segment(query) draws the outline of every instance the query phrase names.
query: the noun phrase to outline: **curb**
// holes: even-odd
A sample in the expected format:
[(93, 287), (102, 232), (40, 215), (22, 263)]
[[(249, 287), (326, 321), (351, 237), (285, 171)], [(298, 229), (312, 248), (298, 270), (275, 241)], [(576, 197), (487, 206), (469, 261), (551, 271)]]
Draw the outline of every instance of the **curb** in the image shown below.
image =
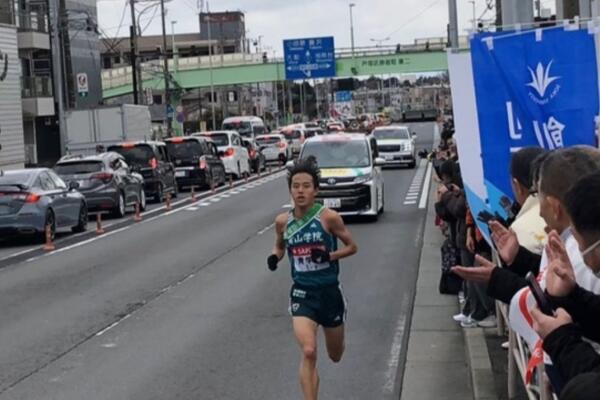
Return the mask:
[(498, 397), (495, 386), (495, 380), (493, 372), (484, 332), (483, 328), (470, 328), (468, 329), (462, 329), (465, 343), (465, 349), (469, 372), (471, 379), (471, 386), (473, 389), (473, 400), (498, 400)]

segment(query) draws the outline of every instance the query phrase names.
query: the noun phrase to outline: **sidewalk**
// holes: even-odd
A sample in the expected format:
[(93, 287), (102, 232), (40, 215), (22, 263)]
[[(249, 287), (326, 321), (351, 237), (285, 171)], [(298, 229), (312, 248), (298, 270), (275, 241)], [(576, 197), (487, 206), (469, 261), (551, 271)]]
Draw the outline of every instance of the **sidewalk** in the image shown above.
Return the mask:
[(430, 201), (426, 218), (415, 300), (410, 329), (407, 356), (402, 388), (401, 400), (445, 400), (496, 400), (494, 379), (483, 330), (479, 328), (464, 330), (452, 320), (452, 315), (459, 312), (457, 296), (439, 294), (438, 285), (441, 272), (440, 249), (442, 241), (442, 235), (434, 225), (435, 215), (433, 204), (435, 200), (435, 184), (430, 190)]

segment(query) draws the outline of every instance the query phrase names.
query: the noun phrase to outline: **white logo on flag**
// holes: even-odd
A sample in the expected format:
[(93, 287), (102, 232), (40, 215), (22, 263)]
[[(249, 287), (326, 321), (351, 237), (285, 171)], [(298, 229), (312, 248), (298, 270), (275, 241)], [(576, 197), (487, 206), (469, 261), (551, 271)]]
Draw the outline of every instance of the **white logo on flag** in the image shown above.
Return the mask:
[(532, 81), (526, 85), (533, 88), (536, 92), (538, 96), (537, 97), (531, 93), (529, 94), (531, 99), (535, 102), (541, 105), (545, 105), (546, 104), (557, 95), (560, 90), (560, 85), (556, 85), (556, 86), (548, 98), (546, 97), (546, 93), (551, 84), (561, 78), (558, 76), (550, 77), (550, 71), (553, 61), (552, 59), (546, 67), (541, 63), (538, 63), (535, 71), (528, 67), (529, 72), (531, 76)]

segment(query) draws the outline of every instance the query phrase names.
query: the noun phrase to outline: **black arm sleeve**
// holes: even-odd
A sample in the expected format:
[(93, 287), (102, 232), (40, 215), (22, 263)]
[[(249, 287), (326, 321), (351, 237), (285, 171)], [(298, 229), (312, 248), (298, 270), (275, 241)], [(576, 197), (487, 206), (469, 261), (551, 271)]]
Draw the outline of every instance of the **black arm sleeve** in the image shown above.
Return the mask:
[(524, 277), (530, 271), (537, 275), (539, 272), (541, 260), (541, 255), (532, 252), (521, 246), (519, 250), (515, 259), (511, 265), (507, 266), (509, 270), (522, 277)]
[(600, 372), (600, 357), (589, 343), (582, 340), (580, 329), (574, 324), (570, 324), (559, 327), (549, 334), (545, 339), (542, 346), (551, 358), (554, 364), (558, 369), (562, 377), (567, 381), (579, 374), (586, 372)]
[(527, 286), (527, 281), (510, 270), (503, 268), (494, 268), (489, 282), (487, 288), (487, 295), (504, 303), (509, 304), (513, 296), (521, 289)]
[(552, 303), (556, 308), (560, 307), (565, 309), (572, 317), (575, 322), (581, 327), (583, 335), (592, 340), (600, 342), (600, 295), (597, 295), (578, 286), (577, 285), (568, 297), (556, 297), (550, 296), (546, 291), (546, 294)]

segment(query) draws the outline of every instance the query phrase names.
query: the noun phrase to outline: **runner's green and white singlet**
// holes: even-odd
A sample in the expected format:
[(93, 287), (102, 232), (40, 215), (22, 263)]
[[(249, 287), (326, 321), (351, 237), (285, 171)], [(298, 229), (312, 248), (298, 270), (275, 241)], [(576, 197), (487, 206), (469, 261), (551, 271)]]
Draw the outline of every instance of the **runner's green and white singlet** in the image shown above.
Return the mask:
[(289, 213), (286, 231), (284, 235), (294, 283), (302, 286), (315, 287), (322, 287), (338, 284), (339, 262), (335, 261), (320, 263), (312, 262), (311, 255), (312, 249), (317, 248), (324, 250), (330, 253), (337, 250), (337, 238), (325, 230), (321, 222), (321, 215), (325, 208), (322, 204), (317, 203), (311, 207), (305, 216), (300, 219), (295, 219), (293, 210)]

